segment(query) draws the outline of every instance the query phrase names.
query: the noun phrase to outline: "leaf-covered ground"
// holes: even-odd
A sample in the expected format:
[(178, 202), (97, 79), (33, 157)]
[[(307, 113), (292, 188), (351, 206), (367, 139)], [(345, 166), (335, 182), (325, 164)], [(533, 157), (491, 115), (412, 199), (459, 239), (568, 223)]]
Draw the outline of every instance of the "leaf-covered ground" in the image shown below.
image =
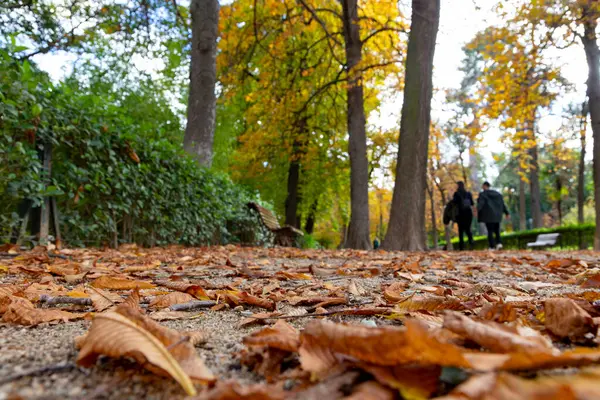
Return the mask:
[(598, 254), (587, 252), (454, 252), (400, 253), (348, 251), (306, 251), (295, 249), (252, 249), (235, 247), (139, 249), (132, 245), (115, 250), (68, 249), (60, 251), (38, 248), (21, 255), (6, 247), (0, 258), (0, 398), (182, 398), (193, 395), (210, 399), (324, 399), (347, 398), (361, 399), (428, 398), (459, 399), (600, 399), (600, 354), (598, 330), (600, 320), (600, 274)]

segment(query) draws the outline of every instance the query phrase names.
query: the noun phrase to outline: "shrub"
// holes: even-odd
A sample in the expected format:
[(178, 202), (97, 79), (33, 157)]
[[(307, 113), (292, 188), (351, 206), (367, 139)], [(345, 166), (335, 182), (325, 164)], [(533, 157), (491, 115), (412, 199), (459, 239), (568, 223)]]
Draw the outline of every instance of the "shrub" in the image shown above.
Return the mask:
[[(64, 241), (75, 246), (113, 244), (132, 241), (142, 245), (162, 245), (172, 243), (194, 245), (237, 242), (260, 235), (256, 218), (245, 205), (255, 197), (252, 193), (232, 183), (228, 177), (199, 167), (183, 150), (179, 140), (172, 143), (171, 137), (181, 136), (177, 115), (170, 113), (158, 114), (156, 100), (151, 105), (137, 104), (138, 114), (148, 107), (144, 123), (128, 115), (129, 111), (118, 105), (125, 100), (83, 91), (77, 82), (54, 86), (45, 75), (26, 62), (22, 63), (12, 60), (6, 52), (0, 52), (0, 205), (1, 233), (5, 240), (17, 222), (13, 211), (25, 197), (39, 206), (45, 196), (56, 195)], [(52, 179), (49, 185), (44, 184), (45, 178), (37, 154), (42, 145), (53, 145), (53, 164)]]
[[(591, 224), (584, 224), (580, 225), (572, 225), (553, 228), (543, 228), (524, 231), (506, 233), (501, 235), (504, 249), (527, 249), (527, 243), (534, 242), (539, 234), (548, 233), (560, 233), (556, 247), (567, 248), (579, 248), (581, 242), (586, 248), (593, 245), (595, 225)], [(488, 245), (487, 236), (478, 236), (474, 238), (474, 249), (479, 250), (487, 249)], [(458, 249), (458, 238), (453, 238), (452, 243), (454, 248)], [(445, 246), (445, 242), (442, 242), (439, 247)]]

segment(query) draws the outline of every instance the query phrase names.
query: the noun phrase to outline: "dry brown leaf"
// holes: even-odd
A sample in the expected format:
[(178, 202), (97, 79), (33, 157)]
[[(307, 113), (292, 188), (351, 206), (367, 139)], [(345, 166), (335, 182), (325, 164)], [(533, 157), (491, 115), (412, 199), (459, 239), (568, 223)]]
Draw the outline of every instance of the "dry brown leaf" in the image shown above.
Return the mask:
[(100, 289), (92, 287), (88, 287), (85, 292), (90, 296), (93, 305), (96, 311), (101, 312), (118, 304), (124, 301), (120, 295)]
[(182, 386), (188, 395), (195, 395), (196, 391), (190, 378), (160, 340), (149, 332), (123, 316), (115, 312), (111, 312), (96, 316), (88, 333), (80, 343), (81, 348), (77, 360), (78, 364), (87, 367), (93, 366), (100, 354), (115, 358), (128, 357), (133, 358), (139, 363), (154, 372), (159, 371), (172, 377)]
[(116, 358), (125, 357), (131, 357), (148, 369), (154, 372), (166, 374), (177, 380), (190, 396), (195, 394), (195, 389), (190, 379), (203, 382), (212, 383), (215, 379), (210, 371), (198, 357), (194, 348), (189, 341), (188, 337), (163, 326), (144, 316), (134, 309), (125, 305), (118, 307), (112, 312), (97, 315), (94, 320), (83, 342), (77, 361), (80, 365), (91, 366), (101, 354)]
[(156, 284), (176, 291), (183, 292), (189, 294), (197, 299), (202, 300), (207, 300), (210, 298), (206, 292), (201, 286), (187, 282), (183, 282), (162, 280), (157, 280)]
[(47, 322), (54, 322), (61, 321), (65, 322), (74, 319), (83, 318), (85, 314), (76, 314), (64, 311), (51, 309), (38, 309), (28, 300), (24, 298), (13, 296), (9, 297), (10, 302), (7, 306), (2, 318), (2, 322), (32, 326)]
[(457, 310), (461, 310), (465, 308), (462, 302), (458, 298), (452, 297), (446, 297), (431, 295), (426, 296), (416, 295), (412, 295), (406, 296), (394, 306), (394, 311), (399, 312), (426, 311)]
[(384, 294), (385, 299), (389, 302), (392, 303), (403, 301), (406, 297), (406, 294), (402, 294), (407, 286), (406, 282), (395, 282), (385, 289)]
[(588, 277), (587, 278), (581, 285), (582, 288), (600, 288), (600, 274), (596, 274)]
[(353, 295), (356, 296), (363, 296), (367, 294), (367, 292), (357, 280), (353, 279), (352, 279), (348, 285), (348, 292)]
[[(246, 317), (241, 320), (238, 325), (240, 327), (246, 327), (255, 324), (267, 324), (269, 320), (266, 318), (273, 317), (283, 315), (278, 312), (271, 312), (269, 313), (257, 313), (253, 314), (249, 317)], [(306, 310), (302, 309), (306, 315)]]
[(301, 343), (299, 351), (301, 364), (306, 371), (321, 374), (338, 364), (340, 359), (346, 357), (376, 365), (389, 366), (404, 364), (437, 365), (466, 367), (470, 366), (469, 362), (463, 357), (461, 349), (451, 344), (440, 341), (435, 335), (434, 330), (427, 330), (420, 322), (413, 320), (406, 320), (406, 328), (373, 328), (362, 326), (337, 324), (327, 321), (310, 321), (301, 334)]
[(397, 366), (385, 367), (369, 364), (359, 364), (358, 367), (373, 375), (378, 382), (386, 386), (400, 391), (403, 397), (407, 399), (424, 399), (429, 398), (438, 388), (441, 369), (439, 366), (420, 367), (406, 366)]
[(392, 400), (396, 399), (396, 393), (392, 390), (374, 381), (368, 381), (357, 385), (349, 396), (344, 397), (345, 400)]
[(237, 295), (241, 301), (248, 305), (259, 307), (271, 311), (275, 310), (276, 306), (275, 302), (271, 300), (258, 297), (250, 294), (246, 292), (239, 292)]
[[(522, 327), (517, 327), (516, 332), (512, 332), (503, 325), (488, 321), (485, 323), (475, 321), (467, 317), (455, 312), (447, 312), (444, 317), (444, 322), (443, 327), (472, 341), (492, 351), (501, 353), (520, 352), (531, 354), (552, 353), (555, 349), (550, 342), (536, 331)], [(522, 336), (517, 333), (515, 333), (524, 331), (529, 336)]]
[(123, 290), (140, 289), (151, 289), (155, 287), (152, 283), (144, 281), (140, 281), (114, 277), (108, 276), (101, 276), (93, 281), (91, 284), (92, 287), (103, 289)]
[(561, 338), (582, 339), (587, 333), (595, 333), (598, 329), (591, 316), (571, 299), (561, 298), (551, 298), (544, 301), (545, 323), (545, 327), (555, 335)]
[(51, 273), (52, 274), (60, 276), (72, 275), (76, 275), (80, 273), (81, 269), (79, 265), (75, 264), (70, 264), (72, 265), (51, 265), (47, 266), (47, 271)]
[(545, 266), (545, 268), (550, 269), (555, 269), (566, 268), (577, 264), (577, 260), (567, 259), (555, 259), (557, 260), (552, 260), (548, 262)]
[(286, 393), (278, 387), (260, 384), (245, 386), (234, 380), (223, 382), (219, 382), (214, 389), (200, 395), (197, 399), (200, 400), (282, 400), (287, 398)]
[(300, 296), (295, 296), (287, 300), (292, 305), (297, 306), (314, 305), (322, 303), (331, 302), (338, 304), (346, 304), (348, 300), (344, 297), (339, 298), (337, 297), (315, 296), (308, 297)]
[(272, 327), (266, 327), (247, 336), (243, 339), (243, 343), (248, 346), (262, 346), (293, 352), (297, 352), (300, 342), (300, 334), (296, 329), (284, 321), (279, 319)]
[(189, 302), (195, 300), (193, 296), (187, 293), (181, 292), (174, 292), (166, 295), (156, 296), (150, 303), (148, 307), (150, 309), (156, 309), (167, 308), (175, 304), (179, 304)]
[(597, 382), (600, 377), (600, 373), (597, 369), (573, 375), (546, 376), (529, 380), (505, 373), (496, 374), (490, 373), (473, 377), (453, 390), (448, 396), (438, 398), (438, 400), (511, 400), (515, 399), (526, 400), (590, 400), (600, 398), (600, 386)]
[(508, 303), (502, 303), (498, 302), (496, 303), (485, 304), (482, 308), (479, 313), (480, 318), (497, 322), (511, 322), (517, 320), (517, 315), (516, 308), (512, 305)]

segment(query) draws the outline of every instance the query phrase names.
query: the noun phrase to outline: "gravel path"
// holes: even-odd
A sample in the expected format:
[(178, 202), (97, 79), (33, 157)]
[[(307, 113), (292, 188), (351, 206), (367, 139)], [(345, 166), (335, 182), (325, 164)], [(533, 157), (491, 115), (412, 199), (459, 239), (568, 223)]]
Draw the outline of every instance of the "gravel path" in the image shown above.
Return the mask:
[[(573, 274), (550, 273), (539, 267), (554, 259), (582, 259), (589, 269), (600, 265), (600, 255), (590, 252), (551, 253), (547, 252), (494, 252), (450, 253), (434, 252), (417, 254), (374, 252), (327, 252), (272, 249), (220, 249), (220, 256), (227, 256), (233, 265), (251, 265), (268, 274), (265, 278), (243, 279), (231, 276), (231, 269), (209, 269), (210, 263), (192, 269), (212, 285), (221, 286), (240, 283), (240, 288), (246, 289), (257, 281), (270, 282), (269, 278), (279, 271), (292, 267), (296, 270), (306, 269), (310, 266), (317, 267), (314, 280), (281, 280), (281, 288), (291, 289), (318, 282), (346, 289), (352, 281), (365, 291), (363, 295), (350, 295), (350, 305), (379, 304), (382, 300), (382, 287), (404, 279), (394, 274), (385, 274), (385, 268), (390, 262), (410, 264), (416, 261), (425, 274), (407, 286), (407, 292), (419, 293), (421, 287), (436, 285), (446, 286), (441, 282), (447, 279), (520, 291), (523, 298), (539, 299), (561, 294), (578, 292), (582, 290), (573, 280)], [(151, 374), (130, 361), (102, 358), (94, 368), (86, 369), (75, 366), (76, 353), (74, 338), (86, 332), (92, 322), (80, 321), (24, 327), (0, 322), (0, 399), (177, 399), (186, 397), (176, 381)], [(239, 328), (239, 322), (251, 312), (265, 312), (254, 307), (238, 307), (219, 311), (204, 311), (200, 317), (187, 320), (161, 321), (163, 325), (182, 331), (204, 330), (210, 334), (209, 342), (198, 348), (199, 355), (220, 380), (235, 379), (244, 383), (261, 382), (260, 377), (241, 366), (237, 354), (244, 349), (242, 338), (261, 327), (255, 325)], [(401, 321), (375, 317), (330, 316), (333, 321), (382, 325), (401, 324)], [(365, 272), (365, 277), (339, 275), (335, 268), (359, 264), (364, 271), (373, 271), (371, 276)], [(278, 311), (287, 314), (298, 314), (308, 307), (293, 307), (285, 302), (278, 304)], [(22, 277), (0, 273), (0, 283), (13, 283)], [(310, 318), (291, 319), (292, 325), (301, 328)]]

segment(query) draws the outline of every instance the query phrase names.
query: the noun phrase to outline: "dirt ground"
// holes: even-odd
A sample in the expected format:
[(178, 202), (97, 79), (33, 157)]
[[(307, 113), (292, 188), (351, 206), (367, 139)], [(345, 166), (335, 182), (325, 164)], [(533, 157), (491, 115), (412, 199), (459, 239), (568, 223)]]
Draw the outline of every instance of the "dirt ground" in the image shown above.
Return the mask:
[[(117, 273), (130, 278), (154, 283), (165, 279), (196, 283), (208, 290), (231, 289), (259, 294), (274, 301), (281, 316), (291, 316), (287, 321), (298, 330), (317, 318), (369, 327), (402, 326), (406, 317), (414, 317), (435, 322), (445, 311), (444, 299), (460, 298), (463, 303), (470, 301), (541, 304), (544, 299), (558, 296), (565, 297), (597, 291), (600, 282), (593, 281), (600, 263), (600, 255), (592, 252), (432, 252), (420, 253), (298, 250), (294, 249), (251, 249), (238, 247), (142, 249), (126, 246), (119, 250), (65, 250), (48, 254), (43, 249), (19, 255), (4, 253), (0, 257), (0, 300), (3, 288), (33, 285), (52, 285), (49, 295), (86, 289), (98, 277)], [(89, 315), (83, 319), (44, 322), (33, 325), (12, 322), (5, 317), (0, 324), (0, 399), (176, 399), (185, 397), (185, 393), (175, 380), (153, 374), (131, 360), (102, 357), (90, 369), (76, 365), (77, 351), (74, 339), (89, 330), (94, 305), (49, 306), (37, 301), (34, 294), (29, 298), (39, 309), (56, 308)], [(181, 331), (204, 331), (209, 339), (195, 350), (220, 382), (233, 379), (243, 384), (264, 383), (264, 378), (241, 363), (240, 354), (244, 349), (243, 338), (264, 327), (258, 324), (239, 325), (251, 315), (268, 311), (244, 302), (240, 305), (230, 304), (219, 310), (203, 309), (190, 313), (190, 318), (159, 321), (162, 325)], [(394, 315), (338, 315), (335, 310), (396, 306)], [(294, 296), (345, 298), (345, 304), (294, 300)], [(397, 308), (412, 296), (423, 296), (432, 302)], [(141, 294), (143, 310), (158, 294), (146, 288)], [(385, 290), (398, 281), (402, 286), (400, 302)], [(475, 316), (481, 307), (479, 303), (464, 314)], [(265, 288), (270, 285), (278, 296), (269, 296)], [(518, 318), (534, 318), (535, 310), (525, 316), (518, 313)], [(114, 290), (125, 298), (130, 291)], [(306, 316), (327, 311), (324, 317)], [(590, 308), (596, 307), (598, 301), (590, 301)]]

